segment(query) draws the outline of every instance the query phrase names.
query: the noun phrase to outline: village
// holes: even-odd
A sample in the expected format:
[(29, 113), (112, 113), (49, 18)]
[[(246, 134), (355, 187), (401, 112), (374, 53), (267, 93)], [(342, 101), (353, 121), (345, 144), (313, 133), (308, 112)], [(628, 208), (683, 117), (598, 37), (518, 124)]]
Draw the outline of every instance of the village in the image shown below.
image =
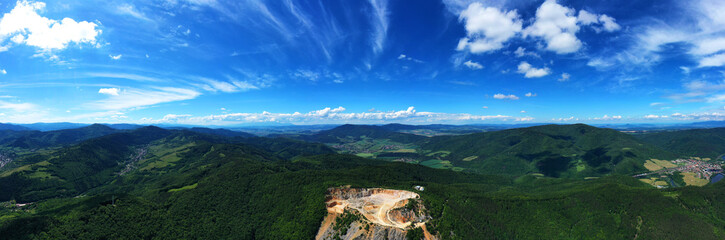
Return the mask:
[[(638, 178), (642, 181), (658, 188), (662, 188), (684, 186), (703, 186), (711, 182), (719, 181), (722, 177), (722, 161), (713, 161), (708, 158), (691, 157), (684, 159), (678, 159), (670, 161), (653, 159), (647, 160), (644, 165), (649, 171), (649, 172), (634, 175), (633, 177)], [(682, 179), (679, 183), (674, 179)]]
[[(383, 145), (378, 148), (374, 148), (370, 146), (367, 146), (358, 142), (354, 143), (336, 144), (330, 146), (340, 151), (347, 152), (355, 154), (360, 153), (368, 153), (370, 154), (383, 151), (393, 151), (398, 150), (404, 148), (402, 145), (390, 144)], [(370, 142), (369, 145), (373, 145)]]
[(713, 176), (717, 174), (722, 173), (722, 165), (718, 163), (711, 162), (698, 160), (694, 159), (678, 159), (671, 162), (678, 165), (678, 167), (671, 169), (666, 169), (668, 174), (671, 174), (677, 171), (680, 172), (690, 172), (694, 173), (699, 178), (710, 180)]

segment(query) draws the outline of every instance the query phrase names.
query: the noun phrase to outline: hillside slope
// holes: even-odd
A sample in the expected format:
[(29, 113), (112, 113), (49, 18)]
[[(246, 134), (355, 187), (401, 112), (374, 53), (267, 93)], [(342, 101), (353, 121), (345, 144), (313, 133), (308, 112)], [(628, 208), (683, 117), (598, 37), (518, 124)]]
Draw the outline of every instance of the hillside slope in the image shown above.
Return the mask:
[(405, 143), (410, 143), (419, 141), (426, 138), (426, 137), (415, 135), (413, 134), (401, 133), (389, 130), (379, 126), (367, 125), (355, 125), (347, 124), (329, 130), (325, 130), (313, 135), (306, 136), (302, 136), (301, 139), (311, 141), (326, 143), (336, 143), (346, 141), (356, 141), (364, 137), (376, 139), (388, 139), (396, 142)]
[(633, 137), (615, 130), (598, 128), (580, 124), (574, 125), (549, 125), (456, 136), (444, 136), (429, 138), (419, 143), (421, 148), (429, 152), (446, 152), (445, 156), (430, 155), (441, 159), (451, 161), (454, 165), (464, 167), (481, 173), (523, 174), (537, 171), (549, 176), (595, 176), (600, 174), (615, 173), (626, 174), (644, 170), (643, 166), (644, 160), (651, 158), (673, 158), (672, 154), (662, 149), (639, 141)]
[(642, 141), (667, 149), (679, 155), (677, 157), (688, 157), (693, 156), (715, 158), (725, 153), (725, 128), (713, 128), (709, 129), (698, 129), (649, 133), (635, 136)]
[[(113, 184), (119, 188), (109, 187), (95, 195), (39, 202), (33, 205), (32, 213), (0, 212), (12, 217), (0, 218), (0, 235), (11, 239), (28, 238), (45, 238), (56, 239), (73, 238), (152, 239), (156, 238), (197, 239), (309, 239), (315, 236), (326, 213), (326, 194), (330, 187), (349, 185), (354, 187), (411, 190), (413, 185), (425, 185), (427, 190), (418, 193), (431, 218), (426, 224), (428, 231), (441, 239), (568, 239), (573, 238), (636, 239), (721, 239), (725, 236), (721, 229), (725, 228), (725, 195), (721, 184), (709, 187), (676, 189), (667, 192), (659, 191), (628, 177), (611, 177), (588, 181), (530, 177), (515, 179), (438, 170), (412, 164), (390, 163), (337, 154), (309, 157), (292, 162), (267, 159), (268, 153), (245, 151), (243, 146), (210, 144), (195, 147), (182, 157), (177, 166), (195, 174), (159, 174), (153, 179), (145, 177), (146, 173), (132, 172)], [(422, 232), (411, 229), (407, 236), (418, 240)], [(355, 219), (341, 220), (346, 223)]]

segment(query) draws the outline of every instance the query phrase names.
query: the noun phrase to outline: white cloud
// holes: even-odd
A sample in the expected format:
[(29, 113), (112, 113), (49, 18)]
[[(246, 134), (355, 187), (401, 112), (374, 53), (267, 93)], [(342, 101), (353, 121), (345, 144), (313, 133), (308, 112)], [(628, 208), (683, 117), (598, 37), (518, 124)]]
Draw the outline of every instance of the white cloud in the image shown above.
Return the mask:
[(29, 103), (15, 103), (3, 101), (0, 101), (0, 109), (6, 109), (18, 112), (22, 112), (31, 111), (29, 110), (37, 109), (37, 106), (33, 104)]
[(37, 14), (45, 8), (45, 3), (28, 1), (23, 0), (17, 2), (15, 7), (8, 13), (4, 14), (0, 22), (0, 43), (6, 42), (7, 39), (12, 36), (11, 40), (17, 44), (24, 44), (40, 48), (43, 50), (64, 49), (71, 43), (82, 44), (80, 43), (96, 44), (96, 38), (101, 32), (96, 23), (84, 21), (78, 22), (70, 18), (64, 18), (61, 20), (48, 19)]
[(116, 110), (129, 109), (148, 106), (162, 103), (194, 99), (201, 94), (195, 90), (171, 87), (157, 87), (152, 89), (126, 89), (122, 94), (116, 95), (110, 95), (109, 98), (86, 104), (86, 107), (96, 110)]
[(103, 94), (111, 95), (116, 96), (118, 96), (120, 90), (117, 88), (100, 88), (98, 92), (98, 93)]
[(531, 56), (533, 57), (540, 58), (540, 56), (538, 54), (534, 52), (530, 52), (526, 51), (526, 49), (527, 48), (519, 47), (514, 51), (514, 55), (517, 57)]
[(536, 68), (527, 62), (523, 61), (518, 65), (518, 69), (517, 72), (523, 74), (527, 78), (536, 78), (545, 76), (549, 74), (550, 74), (550, 69), (545, 67), (546, 68)]
[(122, 54), (114, 55), (110, 55), (109, 53), (109, 57), (114, 60), (118, 60), (122, 58)]
[(720, 53), (722, 54), (717, 54), (700, 59), (699, 66), (700, 67), (716, 67), (725, 65), (725, 53)]
[(503, 48), (503, 44), (522, 30), (522, 22), (516, 10), (508, 11), (504, 11), (494, 7), (485, 7), (480, 3), (476, 2), (470, 4), (467, 9), (463, 10), (459, 16), (459, 20), (464, 21), (467, 36), (459, 40), (457, 48), (458, 51), (468, 50), (472, 53), (483, 53), (497, 50)]
[(699, 40), (695, 42), (693, 47), (690, 52), (696, 55), (707, 55), (719, 52), (725, 50), (725, 37), (715, 37), (713, 38), (707, 38)]
[(464, 65), (471, 69), (476, 69), (474, 70), (480, 69), (484, 68), (483, 67), (480, 63), (474, 62), (470, 60), (469, 60), (465, 62), (464, 61)]
[(581, 23), (583, 25), (588, 25), (592, 24), (599, 23), (599, 17), (595, 14), (589, 12), (585, 10), (580, 10), (578, 15), (577, 17), (577, 21)]
[(500, 99), (507, 100), (505, 99), (512, 100), (519, 100), (519, 97), (515, 95), (512, 94), (508, 95), (503, 94), (499, 93), (493, 96), (494, 99)]
[(562, 73), (561, 77), (558, 79), (556, 80), (560, 82), (565, 82), (570, 80), (571, 75), (567, 73)]
[(265, 111), (261, 113), (229, 113), (217, 115), (200, 116), (178, 115), (174, 114), (168, 115), (161, 119), (143, 119), (143, 122), (150, 123), (174, 123), (197, 124), (217, 124), (221, 125), (262, 122), (299, 123), (357, 123), (409, 122), (414, 123), (449, 122), (494, 121), (530, 121), (534, 119), (530, 117), (514, 117), (502, 115), (476, 115), (460, 113), (451, 113), (419, 112), (412, 106), (404, 110), (394, 111), (377, 111), (375, 110), (357, 113), (346, 113), (345, 107), (331, 108), (326, 108), (305, 113), (296, 112), (292, 113), (273, 113)]
[(667, 118), (669, 117), (666, 115), (660, 115), (648, 114), (650, 115), (646, 115), (642, 118), (650, 120), (654, 119)]
[(418, 59), (413, 58), (404, 54), (400, 54), (397, 59), (401, 60), (405, 60), (412, 61), (418, 63), (422, 63), (424, 62)]
[[(636, 30), (639, 34), (635, 35), (636, 41), (630, 48), (610, 58), (610, 62), (626, 65), (635, 64), (648, 66), (661, 61), (662, 46), (675, 43), (684, 43), (693, 47), (688, 52), (698, 63), (698, 67), (719, 67), (725, 65), (725, 57), (720, 55), (725, 49), (725, 38), (721, 35), (725, 28), (725, 19), (722, 14), (725, 10), (725, 2), (717, 0), (678, 1), (682, 18), (657, 19)], [(687, 19), (686, 22), (680, 19)]]
[(559, 122), (564, 122), (575, 121), (579, 121), (579, 118), (576, 118), (573, 116), (566, 118), (553, 118), (552, 121)]
[(618, 25), (615, 21), (615, 19), (605, 14), (604, 15), (600, 15), (599, 20), (602, 24), (605, 31), (610, 32), (616, 31), (621, 29), (620, 25)]
[(542, 37), (547, 43), (546, 49), (561, 54), (576, 52), (582, 45), (581, 41), (575, 36), (579, 29), (577, 22), (577, 18), (573, 9), (560, 5), (554, 0), (547, 0), (537, 9), (536, 16), (536, 20), (534, 24), (523, 30), (524, 36)]
[(609, 32), (617, 31), (621, 28), (615, 21), (615, 19), (606, 15), (599, 15), (588, 12), (584, 10), (580, 10), (578, 17), (575, 10), (558, 4), (556, 0), (547, 0), (537, 9), (535, 22), (522, 31), (524, 37), (531, 36), (541, 38), (546, 42), (546, 49), (560, 54), (566, 54), (576, 52), (582, 47), (582, 42), (576, 37), (576, 33), (580, 30), (580, 25), (598, 25), (593, 28), (598, 32), (603, 30)]
[(488, 109), (488, 106), (484, 106), (481, 108), (485, 109)]
[(615, 63), (611, 61), (606, 60), (601, 58), (592, 58), (594, 59), (590, 59), (587, 63), (588, 66), (593, 67), (597, 69), (603, 69), (608, 68), (615, 65)]
[(8, 73), (7, 72), (5, 69), (0, 69), (0, 73), (4, 75)]
[(592, 120), (600, 121), (602, 120), (606, 121), (611, 120), (621, 120), (622, 118), (622, 116), (620, 115), (608, 116), (610, 115), (605, 115), (602, 117), (589, 118)]
[(527, 97), (533, 97), (537, 96), (537, 94), (529, 92), (524, 95)]

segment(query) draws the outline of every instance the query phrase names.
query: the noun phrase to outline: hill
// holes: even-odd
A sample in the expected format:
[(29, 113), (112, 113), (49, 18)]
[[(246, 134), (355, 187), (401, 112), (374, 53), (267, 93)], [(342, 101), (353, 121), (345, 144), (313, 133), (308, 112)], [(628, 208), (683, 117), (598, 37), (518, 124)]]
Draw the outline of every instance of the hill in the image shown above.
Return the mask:
[(62, 122), (59, 122), (55, 123), (40, 123), (20, 124), (16, 124), (33, 130), (44, 131), (51, 131), (68, 129), (79, 128), (84, 127), (90, 125), (88, 124), (78, 123)]
[[(238, 139), (215, 135), (201, 134), (184, 130), (170, 130), (149, 126), (130, 131), (125, 131), (84, 141), (76, 145), (56, 150), (39, 152), (22, 156), (13, 163), (16, 168), (4, 169), (0, 174), (0, 202), (12, 199), (27, 201), (34, 201), (54, 197), (64, 197), (75, 196), (91, 189), (108, 183), (117, 177), (135, 169), (162, 169), (166, 173), (168, 167), (177, 165), (183, 153), (195, 146), (210, 142), (231, 144), (243, 142), (246, 138)], [(334, 152), (323, 145), (283, 139), (275, 140), (260, 138), (247, 145), (238, 145), (260, 152), (272, 152), (276, 156), (267, 158), (280, 160), (297, 156), (330, 153)], [(82, 133), (90, 129), (106, 128), (93, 125), (79, 130)]]
[(418, 143), (428, 157), (448, 161), (457, 166), (483, 173), (498, 173), (519, 175), (534, 172), (556, 177), (565, 176), (594, 176), (611, 173), (627, 174), (644, 170), (643, 163), (648, 158), (673, 158), (673, 154), (657, 147), (639, 141), (632, 136), (614, 130), (598, 128), (580, 124), (573, 125), (549, 125), (456, 136), (443, 136), (430, 138)]
[[(409, 190), (415, 185), (423, 185), (427, 190), (418, 193), (431, 219), (425, 224), (428, 231), (442, 239), (559, 239), (563, 238), (646, 239), (722, 239), (725, 235), (725, 195), (722, 184), (699, 188), (686, 188), (660, 191), (629, 177), (615, 176), (592, 180), (571, 180), (529, 176), (517, 178), (502, 176), (489, 176), (434, 169), (412, 164), (394, 163), (365, 159), (349, 155), (331, 154), (298, 158), (293, 161), (282, 160), (265, 151), (238, 144), (201, 142), (195, 145), (178, 148), (162, 147), (180, 158), (172, 165), (146, 170), (139, 168), (74, 198), (60, 198), (36, 202), (17, 211), (0, 211), (0, 235), (10, 239), (37, 238), (59, 239), (70, 238), (152, 239), (159, 238), (194, 239), (309, 239), (314, 237), (325, 214), (327, 188), (346, 185), (362, 188), (379, 188)], [(414, 230), (407, 237), (417, 239)], [(177, 144), (168, 139), (163, 144)]]
[(636, 135), (641, 141), (667, 149), (672, 152), (678, 154), (678, 157), (688, 157), (692, 156), (713, 158), (717, 158), (725, 153), (725, 128), (712, 128), (710, 129), (697, 129), (651, 133)]
[(18, 125), (6, 123), (0, 123), (0, 131), (6, 130), (19, 131), (27, 131), (32, 129)]
[(23, 148), (27, 149), (36, 148), (40, 148), (52, 146), (73, 144), (85, 140), (119, 132), (121, 131), (100, 124), (95, 124), (84, 127), (71, 129), (58, 130), (44, 132), (36, 131), (30, 131), (24, 132), (19, 136), (11, 141), (6, 142), (4, 145), (10, 147)]
[(238, 131), (234, 131), (226, 129), (220, 129), (222, 128), (216, 129), (208, 128), (194, 127), (193, 127), (188, 129), (188, 130), (193, 132), (209, 134), (222, 136), (229, 137), (256, 137), (256, 135), (244, 132)]
[(300, 138), (305, 140), (326, 143), (335, 143), (347, 141), (357, 141), (363, 138), (382, 139), (388, 139), (396, 142), (407, 143), (415, 142), (423, 139), (426, 137), (411, 134), (401, 133), (389, 130), (379, 126), (369, 125), (357, 125), (347, 124), (329, 130), (325, 130), (313, 135), (300, 137)]

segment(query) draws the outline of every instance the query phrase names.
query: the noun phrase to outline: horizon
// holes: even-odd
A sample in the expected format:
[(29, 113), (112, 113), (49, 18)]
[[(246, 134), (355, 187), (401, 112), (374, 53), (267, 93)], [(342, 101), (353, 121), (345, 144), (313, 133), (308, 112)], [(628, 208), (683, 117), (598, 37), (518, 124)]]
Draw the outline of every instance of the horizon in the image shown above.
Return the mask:
[[(443, 125), (444, 126), (507, 126), (530, 125), (534, 126), (545, 125), (575, 125), (580, 124), (598, 127), (632, 125), (676, 126), (687, 125), (691, 125), (701, 123), (723, 123), (725, 126), (725, 121), (699, 121), (697, 122), (653, 122), (645, 123), (641, 122), (627, 123), (603, 123), (591, 124), (579, 122), (560, 123), (552, 122), (530, 122), (508, 123), (475, 123), (453, 124), (441, 124), (439, 123), (423, 124), (391, 122), (387, 123), (336, 123), (314, 124), (295, 124), (291, 123), (287, 124), (275, 123), (256, 123), (229, 125), (211, 125), (189, 124), (165, 123), (148, 123), (150, 124), (118, 122), (117, 123), (101, 122), (84, 123), (80, 122), (44, 122), (22, 123), (0, 122), (0, 124), (20, 126), (39, 125), (61, 125), (63, 124), (78, 125), (82, 127), (93, 125), (124, 125), (147, 126), (174, 127), (189, 128), (194, 127), (226, 129), (235, 128), (254, 128), (258, 127), (262, 128), (285, 127), (302, 127), (325, 126), (338, 126), (347, 125), (370, 126), (398, 125), (417, 126)], [(58, 128), (61, 129), (69, 129), (67, 128)]]
[(725, 4), (714, 0), (686, 1), (606, 1), (522, 0), (502, 1), (437, 0), (409, 2), (380, 0), (340, 2), (298, 1), (269, 2), (216, 0), (206, 1), (19, 1), (0, 2), (0, 121), (23, 124), (56, 122), (156, 125), (226, 126), (359, 124), (460, 125), (491, 124), (679, 124), (725, 120), (725, 31)]

